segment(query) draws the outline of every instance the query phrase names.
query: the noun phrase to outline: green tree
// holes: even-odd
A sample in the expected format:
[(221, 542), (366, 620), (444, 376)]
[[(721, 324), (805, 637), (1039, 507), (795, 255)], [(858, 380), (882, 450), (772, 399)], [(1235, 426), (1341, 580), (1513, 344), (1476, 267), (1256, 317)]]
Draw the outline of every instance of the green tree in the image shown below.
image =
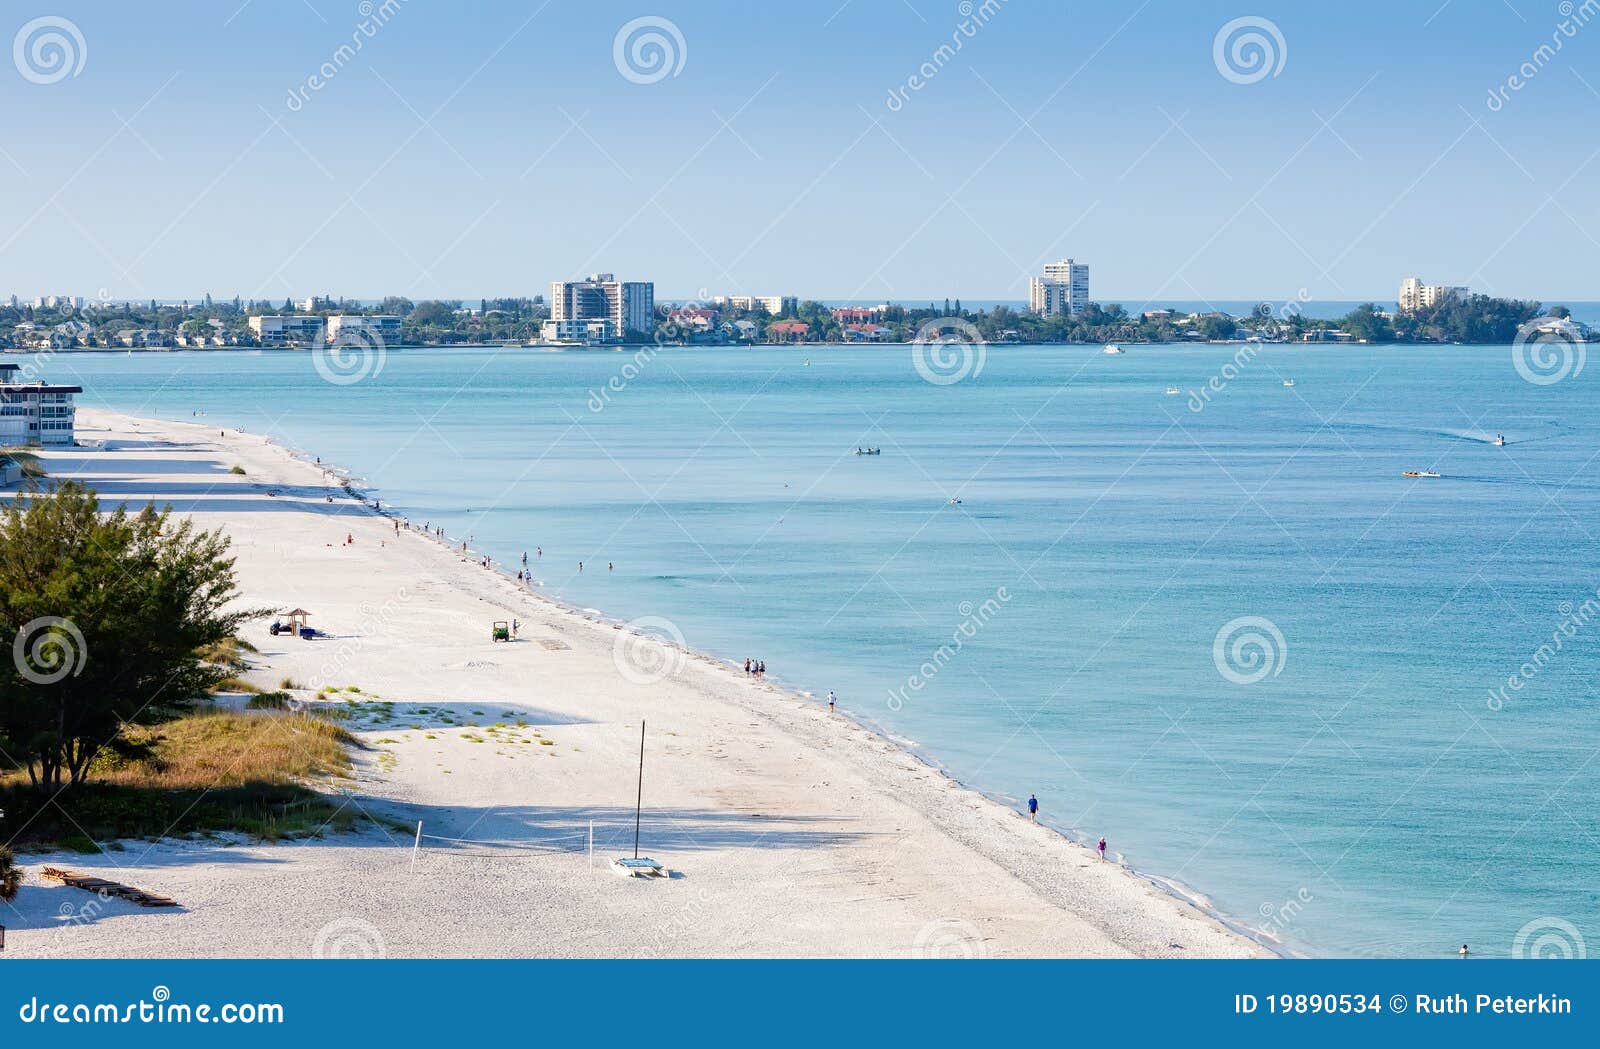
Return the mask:
[(124, 725), (161, 723), (185, 712), (229, 673), (201, 659), (201, 649), (235, 636), (241, 624), (265, 612), (228, 607), (238, 598), (228, 540), (220, 531), (206, 532), (151, 506), (130, 514), (124, 506), (102, 516), (96, 494), (83, 485), (67, 481), (49, 492), (15, 500), (0, 515), (0, 637), (14, 639), (13, 658), (0, 660), (0, 734), (11, 741), (35, 788), (54, 788), (82, 783), (99, 752), (115, 747)]
[(1237, 324), (1231, 317), (1225, 314), (1216, 314), (1201, 318), (1200, 329), (1207, 340), (1220, 340), (1233, 338), (1237, 330)]
[(23, 872), (15, 863), (15, 853), (8, 847), (0, 846), (0, 900), (11, 901), (16, 897), (22, 882)]
[(1364, 303), (1347, 315), (1341, 323), (1342, 329), (1358, 339), (1371, 343), (1394, 341), (1394, 331), (1388, 319), (1382, 315), (1377, 306), (1372, 303)]

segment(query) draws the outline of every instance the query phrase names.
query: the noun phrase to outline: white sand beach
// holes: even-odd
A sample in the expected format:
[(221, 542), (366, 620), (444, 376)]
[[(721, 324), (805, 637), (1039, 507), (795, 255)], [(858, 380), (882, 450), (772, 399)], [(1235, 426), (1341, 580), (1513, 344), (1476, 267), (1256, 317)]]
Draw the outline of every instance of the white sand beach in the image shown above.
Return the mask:
[[(313, 690), (356, 685), (364, 716), (350, 724), (364, 742), (353, 780), (338, 785), (344, 803), (375, 818), (364, 830), (285, 845), (213, 840), (133, 842), (97, 855), (22, 855), (30, 876), (13, 906), (0, 905), (8, 957), (402, 955), (407, 956), (584, 957), (726, 956), (1248, 957), (1268, 952), (1143, 878), (957, 783), (823, 703), (790, 694), (705, 656), (673, 655), (660, 682), (623, 674), (631, 638), (615, 626), (561, 607), (415, 530), (404, 530), (343, 490), (331, 475), (259, 436), (197, 425), (137, 420), (81, 409), (78, 438), (104, 446), (45, 454), (51, 473), (92, 483), (106, 504), (156, 502), (232, 535), (247, 606), (308, 609), (325, 638), (270, 637), (265, 619), (245, 631), (261, 652), (253, 682), (274, 689), (285, 676)], [(45, 862), (95, 873), (176, 899), (179, 909), (148, 910), (38, 879)], [(623, 879), (606, 868), (609, 858), (632, 853), (640, 719), (648, 719), (641, 850), (673, 871), (671, 879)], [(491, 642), (492, 621), (520, 620), (515, 642)], [(411, 832), (420, 819), (428, 837), (414, 858)], [(585, 846), (592, 822), (597, 846), (593, 864)]]

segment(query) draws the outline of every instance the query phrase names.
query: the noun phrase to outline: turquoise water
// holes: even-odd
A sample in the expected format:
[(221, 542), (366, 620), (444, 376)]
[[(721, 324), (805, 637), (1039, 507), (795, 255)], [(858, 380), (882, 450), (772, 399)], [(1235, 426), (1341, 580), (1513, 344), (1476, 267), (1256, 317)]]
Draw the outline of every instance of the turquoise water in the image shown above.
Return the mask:
[[(1009, 800), (1037, 793), (1048, 822), (1081, 839), (1099, 837), (1134, 867), (1193, 887), (1242, 923), (1270, 926), (1292, 948), (1320, 954), (1448, 955), (1465, 940), (1481, 955), (1507, 955), (1528, 922), (1558, 917), (1597, 944), (1600, 623), (1583, 623), (1495, 710), (1490, 695), (1593, 596), (1600, 579), (1600, 414), (1589, 374), (1542, 387), (1520, 379), (1507, 347), (1265, 349), (1196, 413), (1188, 398), (1231, 360), (1234, 347), (1131, 347), (1120, 357), (1089, 347), (991, 347), (981, 372), (949, 386), (922, 381), (907, 347), (664, 351), (621, 381), (630, 353), (508, 350), (391, 350), (380, 374), (346, 387), (323, 381), (308, 354), (196, 353), (56, 356), (47, 377), (84, 385), (84, 403), (153, 416), (243, 425), (348, 466), (401, 513), (438, 524), (511, 565), (527, 550), (549, 595), (620, 618), (667, 617), (692, 645), (731, 660), (760, 656), (781, 682), (820, 695), (833, 688), (848, 711), (910, 742), (962, 781)], [(1243, 685), (1218, 671), (1217, 632), (1241, 616), (1268, 620), (1265, 677)], [(1405, 480), (1406, 469), (1438, 470), (1440, 479)], [(1230, 675), (1251, 675), (1248, 644)]]

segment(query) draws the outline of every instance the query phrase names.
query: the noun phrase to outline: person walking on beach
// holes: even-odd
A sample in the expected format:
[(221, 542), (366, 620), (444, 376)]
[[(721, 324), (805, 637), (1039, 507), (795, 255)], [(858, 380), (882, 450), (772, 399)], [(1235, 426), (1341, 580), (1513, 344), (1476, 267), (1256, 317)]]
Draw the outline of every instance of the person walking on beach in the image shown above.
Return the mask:
[(1099, 839), (1097, 845), (1097, 850), (1101, 861), (1103, 862), (1106, 858), (1106, 838), (1102, 835)]
[(1035, 795), (1030, 794), (1027, 805), (1031, 821), (1037, 824), (1038, 802)]
[(835, 713), (836, 697), (834, 691), (830, 689), (827, 698), (830, 714)]
[(751, 672), (752, 668), (752, 661), (748, 656), (744, 662), (744, 671), (748, 676)]

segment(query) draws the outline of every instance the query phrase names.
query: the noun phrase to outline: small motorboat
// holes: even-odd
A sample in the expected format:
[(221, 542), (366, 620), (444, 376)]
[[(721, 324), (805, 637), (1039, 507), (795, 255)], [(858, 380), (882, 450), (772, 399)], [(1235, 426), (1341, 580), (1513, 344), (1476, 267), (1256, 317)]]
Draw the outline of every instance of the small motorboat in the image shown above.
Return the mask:
[(1170, 386), (1165, 391), (1167, 396), (1180, 395), (1182, 391), (1178, 387)]
[(1296, 385), (1294, 379), (1284, 379), (1282, 385), (1286, 388), (1292, 388)]
[(1441, 476), (1437, 471), (1403, 471), (1403, 476), (1410, 478), (1437, 478)]
[(881, 447), (871, 447), (865, 448), (859, 447), (855, 450), (855, 454), (859, 456), (870, 456), (881, 455)]
[(1108, 354), (1122, 354), (1125, 352), (1117, 345), (1113, 344), (1109, 344), (1104, 347), (1103, 353)]
[(1506, 442), (1503, 434), (1497, 434), (1494, 439), (1493, 444), (1498, 447), (1503, 447)]

